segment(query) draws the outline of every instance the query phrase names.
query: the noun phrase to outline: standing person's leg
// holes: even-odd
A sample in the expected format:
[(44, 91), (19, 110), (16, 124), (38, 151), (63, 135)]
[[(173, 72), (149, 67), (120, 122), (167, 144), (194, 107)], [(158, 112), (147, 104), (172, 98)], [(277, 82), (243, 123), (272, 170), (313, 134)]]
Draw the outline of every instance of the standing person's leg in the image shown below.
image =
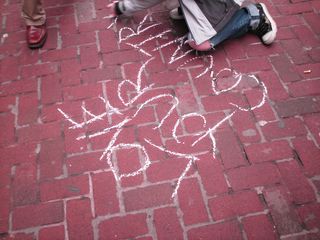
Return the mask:
[(25, 20), (26, 25), (29, 26), (39, 26), (45, 24), (46, 20), (45, 10), (44, 9), (41, 0), (25, 0), (23, 1), (22, 10), (22, 16)]
[(111, 16), (115, 17), (116, 16), (122, 15), (129, 16), (138, 11), (150, 8), (151, 7), (164, 1), (166, 0), (123, 0), (121, 1), (117, 1), (112, 3), (108, 5), (112, 10)]
[(42, 1), (40, 0), (25, 0), (23, 1), (22, 10), (22, 17), (24, 18), (27, 28), (27, 40), (28, 46), (32, 49), (39, 48), (43, 46), (46, 40), (47, 34), (46, 25), (45, 27), (46, 20), (46, 16), (45, 11), (43, 8)]

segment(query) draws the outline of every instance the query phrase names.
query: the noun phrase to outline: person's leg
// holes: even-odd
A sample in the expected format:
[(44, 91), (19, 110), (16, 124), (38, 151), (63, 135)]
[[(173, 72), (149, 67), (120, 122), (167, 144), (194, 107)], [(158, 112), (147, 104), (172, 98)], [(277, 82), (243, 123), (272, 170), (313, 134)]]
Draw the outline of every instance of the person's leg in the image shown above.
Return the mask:
[(257, 4), (250, 4), (244, 8), (238, 10), (222, 30), (220, 31), (213, 37), (207, 41), (199, 45), (196, 45), (193, 40), (188, 44), (193, 48), (200, 51), (206, 51), (217, 46), (219, 44), (228, 39), (237, 38), (249, 32), (256, 34), (261, 40), (265, 45), (271, 44), (274, 40), (276, 35), (277, 29), (276, 24), (269, 13), (265, 5), (261, 3)]
[(47, 32), (45, 24), (46, 22), (46, 16), (45, 11), (43, 8), (42, 1), (40, 0), (24, 0), (22, 4), (22, 17), (24, 18), (26, 25), (26, 37), (29, 48), (33, 49), (40, 48), (43, 46), (46, 40), (47, 36)]
[(141, 10), (147, 9), (151, 7), (164, 1), (166, 0), (123, 0), (121, 1), (116, 1), (108, 5), (112, 10), (111, 17), (113, 17), (121, 15), (130, 16), (134, 13)]
[(39, 26), (44, 24), (46, 20), (45, 10), (44, 9), (41, 0), (25, 0), (23, 1), (22, 10), (22, 16), (25, 20), (26, 25), (29, 26)]
[(241, 36), (245, 34), (249, 31), (250, 25), (251, 17), (247, 10), (248, 9), (243, 8), (239, 10), (235, 13), (235, 14), (221, 31), (219, 32), (213, 37), (210, 40), (212, 47), (216, 47), (219, 44), (228, 39), (236, 38)]

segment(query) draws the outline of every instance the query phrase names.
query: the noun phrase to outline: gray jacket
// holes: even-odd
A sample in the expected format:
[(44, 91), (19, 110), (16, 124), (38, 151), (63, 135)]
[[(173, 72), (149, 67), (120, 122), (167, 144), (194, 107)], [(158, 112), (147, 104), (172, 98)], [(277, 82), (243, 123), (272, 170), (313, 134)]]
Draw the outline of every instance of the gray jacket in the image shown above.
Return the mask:
[(199, 44), (213, 37), (216, 33), (222, 29), (234, 14), (240, 7), (235, 1), (231, 0), (180, 0), (180, 6), (181, 6), (189, 29), (196, 43)]

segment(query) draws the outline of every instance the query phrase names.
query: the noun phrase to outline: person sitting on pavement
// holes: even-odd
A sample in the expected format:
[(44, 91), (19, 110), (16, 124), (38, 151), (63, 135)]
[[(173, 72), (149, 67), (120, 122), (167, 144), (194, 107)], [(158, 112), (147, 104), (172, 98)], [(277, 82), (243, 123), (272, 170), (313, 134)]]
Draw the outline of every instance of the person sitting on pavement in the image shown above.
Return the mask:
[[(192, 48), (198, 51), (207, 51), (214, 48), (225, 40), (239, 37), (249, 32), (253, 33), (259, 37), (263, 44), (269, 45), (276, 39), (277, 27), (265, 4), (261, 3), (251, 3), (239, 4), (234, 0), (179, 0), (180, 6), (170, 11), (170, 17), (176, 20), (181, 19), (185, 19), (189, 30), (187, 42)], [(121, 0), (108, 5), (111, 9), (111, 15), (115, 17), (120, 15), (129, 16), (138, 11), (149, 8), (165, 0)]]
[(42, 0), (24, 0), (22, 4), (22, 9), (21, 14), (25, 21), (26, 27), (26, 38), (29, 48), (34, 49), (40, 48), (43, 47), (47, 37), (46, 20), (46, 15), (45, 11), (43, 7)]

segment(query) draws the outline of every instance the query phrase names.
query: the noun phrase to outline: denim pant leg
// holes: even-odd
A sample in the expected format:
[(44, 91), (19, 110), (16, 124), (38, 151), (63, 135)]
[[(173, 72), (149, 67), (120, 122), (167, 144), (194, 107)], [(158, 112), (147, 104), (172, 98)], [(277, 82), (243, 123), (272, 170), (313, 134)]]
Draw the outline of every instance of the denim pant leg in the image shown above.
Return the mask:
[(226, 40), (228, 39), (240, 37), (246, 33), (250, 30), (251, 22), (251, 16), (247, 9), (243, 8), (238, 10), (222, 30), (220, 31), (213, 37), (209, 40), (213, 46), (214, 47)]

